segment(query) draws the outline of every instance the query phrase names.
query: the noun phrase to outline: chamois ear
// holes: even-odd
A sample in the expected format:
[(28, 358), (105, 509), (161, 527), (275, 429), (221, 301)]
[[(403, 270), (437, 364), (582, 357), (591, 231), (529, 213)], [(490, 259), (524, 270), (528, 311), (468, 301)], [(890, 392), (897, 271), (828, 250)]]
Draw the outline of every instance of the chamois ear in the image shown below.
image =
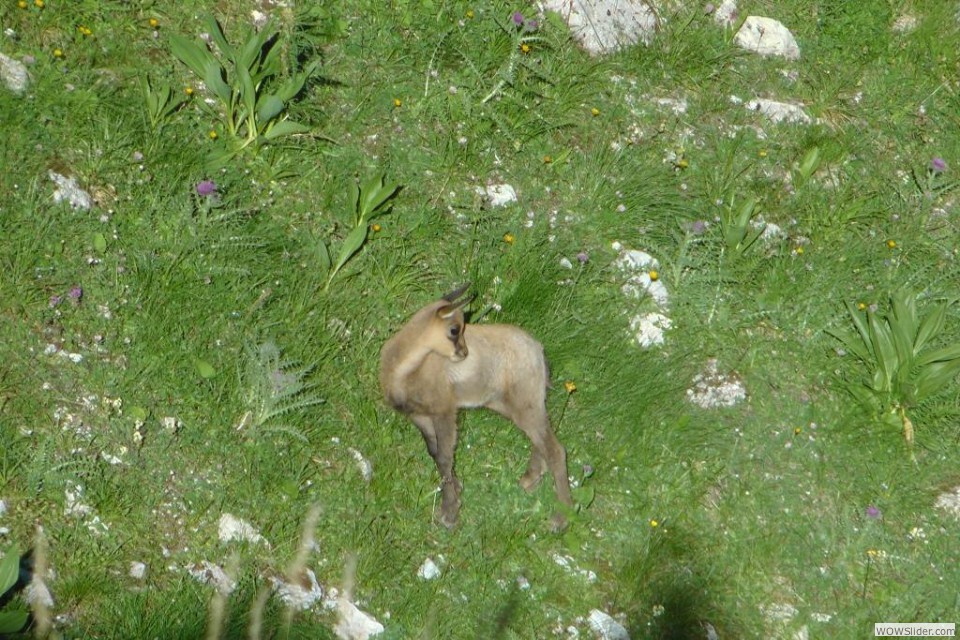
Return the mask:
[(448, 302), (453, 302), (469, 289), (472, 283), (468, 282), (456, 289), (442, 296), (442, 299)]
[(446, 320), (450, 319), (461, 307), (465, 306), (474, 300), (475, 294), (454, 303), (445, 305), (439, 309), (438, 308), (437, 314), (441, 319)]

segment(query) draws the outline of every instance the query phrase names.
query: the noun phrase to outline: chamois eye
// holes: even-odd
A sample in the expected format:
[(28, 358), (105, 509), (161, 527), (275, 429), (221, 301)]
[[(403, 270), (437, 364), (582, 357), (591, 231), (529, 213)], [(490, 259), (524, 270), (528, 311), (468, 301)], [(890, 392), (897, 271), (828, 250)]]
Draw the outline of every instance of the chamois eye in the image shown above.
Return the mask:
[(462, 328), (458, 325), (454, 325), (449, 328), (448, 333), (450, 339), (455, 340), (459, 337)]

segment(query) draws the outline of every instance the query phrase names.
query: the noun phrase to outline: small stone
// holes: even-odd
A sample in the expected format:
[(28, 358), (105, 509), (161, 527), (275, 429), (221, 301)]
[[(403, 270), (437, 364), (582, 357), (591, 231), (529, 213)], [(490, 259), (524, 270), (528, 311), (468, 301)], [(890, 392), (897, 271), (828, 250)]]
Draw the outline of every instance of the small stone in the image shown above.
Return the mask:
[(147, 569), (147, 565), (145, 563), (137, 561), (131, 561), (128, 575), (132, 578), (137, 580), (141, 580), (145, 577)]
[(92, 196), (86, 191), (79, 187), (75, 178), (66, 176), (54, 171), (50, 170), (47, 175), (57, 186), (53, 194), (53, 199), (55, 203), (66, 201), (72, 208), (86, 210), (91, 209), (93, 202)]
[(753, 100), (748, 101), (744, 106), (749, 110), (759, 112), (770, 120), (775, 123), (783, 123), (810, 124), (814, 121), (803, 109), (801, 105), (780, 102), (762, 98), (758, 98)]
[(218, 537), (221, 542), (228, 542), (236, 540), (255, 544), (260, 543), (266, 543), (266, 541), (260, 533), (248, 522), (236, 517), (229, 513), (224, 513), (221, 517), (218, 524)]
[(789, 60), (797, 60), (800, 56), (800, 49), (792, 33), (780, 22), (771, 18), (759, 16), (748, 16), (737, 33), (734, 40), (737, 45), (747, 50), (766, 56), (774, 55), (783, 57)]
[(494, 184), (483, 187), (476, 187), (475, 192), (480, 196), (486, 199), (491, 207), (501, 207), (516, 202), (518, 199), (515, 189), (510, 184)]
[(7, 88), (14, 93), (19, 94), (23, 93), (26, 89), (29, 83), (29, 76), (25, 65), (21, 62), (0, 53), (0, 79)]
[(629, 640), (630, 638), (628, 631), (610, 615), (596, 609), (590, 611), (588, 619), (588, 624), (601, 640)]
[(432, 559), (428, 557), (424, 561), (418, 570), (417, 576), (425, 580), (431, 580), (440, 576), (440, 569)]

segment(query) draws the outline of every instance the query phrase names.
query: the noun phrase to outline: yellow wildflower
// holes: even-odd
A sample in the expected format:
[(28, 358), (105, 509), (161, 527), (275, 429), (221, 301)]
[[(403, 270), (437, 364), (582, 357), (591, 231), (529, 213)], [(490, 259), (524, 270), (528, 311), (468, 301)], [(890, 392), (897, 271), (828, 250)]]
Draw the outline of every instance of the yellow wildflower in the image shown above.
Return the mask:
[(527, 54), (532, 50), (532, 48), (529, 44), (525, 43), (523, 43), (520, 48), (522, 53)]
[(576, 384), (572, 381), (567, 380), (564, 384), (564, 387), (568, 394), (574, 393), (577, 389)]
[(26, 0), (18, 0), (18, 7), (21, 9), (26, 9), (28, 5), (27, 4)]
[(649, 522), (651, 528), (657, 528), (660, 524), (658, 520), (652, 518)]
[(508, 244), (512, 245), (515, 241), (515, 236), (511, 233), (507, 232), (503, 237), (503, 241)]
[(551, 155), (548, 154), (543, 156), (543, 162), (546, 164), (551, 164), (553, 159)]
[(210, 130), (208, 134), (208, 136), (211, 140), (215, 140), (219, 137), (217, 132), (214, 130)]
[(159, 20), (156, 18), (150, 18), (148, 22), (149, 26), (154, 29), (157, 29), (159, 26)]
[(895, 249), (897, 246), (896, 240), (891, 239), (887, 240), (886, 245), (888, 249)]
[(659, 278), (659, 274), (657, 270), (650, 270), (648, 274), (652, 282), (653, 281), (657, 281)]
[(63, 52), (60, 48), (56, 48), (53, 50), (53, 54), (55, 58), (63, 58), (64, 54)]
[(600, 115), (600, 111), (598, 108), (594, 107), (591, 110), (591, 115), (595, 117)]
[(44, 8), (45, 4), (44, 0), (34, 0), (34, 3), (36, 7), (40, 8)]
[(475, 12), (471, 9), (466, 11), (466, 17), (469, 19), (473, 19), (475, 16)]
[(396, 108), (400, 108), (402, 105), (402, 100), (399, 98), (395, 98), (393, 101), (393, 106)]
[(381, 225), (377, 223), (374, 223), (371, 227), (372, 231), (376, 232), (380, 232), (382, 229)]
[(187, 86), (184, 90), (185, 93), (188, 97), (193, 95), (194, 94), (194, 90), (191, 86)]
[(863, 302), (859, 302), (857, 305), (857, 309), (860, 311), (863, 311), (867, 309), (867, 304)]

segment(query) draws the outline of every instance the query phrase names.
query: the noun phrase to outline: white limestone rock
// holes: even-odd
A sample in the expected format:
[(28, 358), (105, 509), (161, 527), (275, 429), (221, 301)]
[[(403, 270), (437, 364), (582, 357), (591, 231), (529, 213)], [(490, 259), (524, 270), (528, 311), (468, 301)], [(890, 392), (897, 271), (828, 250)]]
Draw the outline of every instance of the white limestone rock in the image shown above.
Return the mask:
[(766, 56), (780, 56), (790, 60), (797, 60), (800, 56), (800, 49), (792, 33), (780, 22), (771, 18), (760, 16), (748, 16), (735, 36), (734, 42), (742, 48)]
[(774, 123), (812, 124), (813, 120), (804, 110), (801, 105), (776, 101), (762, 98), (757, 98), (746, 102), (745, 107), (749, 110), (759, 112)]
[(26, 66), (21, 62), (0, 53), (0, 79), (5, 87), (13, 93), (20, 94), (24, 92), (29, 84), (29, 77)]
[(647, 44), (651, 41), (658, 27), (657, 15), (648, 2), (641, 0), (543, 0), (540, 4), (540, 10), (558, 12), (570, 28), (573, 36), (591, 55), (607, 54), (640, 42)]

